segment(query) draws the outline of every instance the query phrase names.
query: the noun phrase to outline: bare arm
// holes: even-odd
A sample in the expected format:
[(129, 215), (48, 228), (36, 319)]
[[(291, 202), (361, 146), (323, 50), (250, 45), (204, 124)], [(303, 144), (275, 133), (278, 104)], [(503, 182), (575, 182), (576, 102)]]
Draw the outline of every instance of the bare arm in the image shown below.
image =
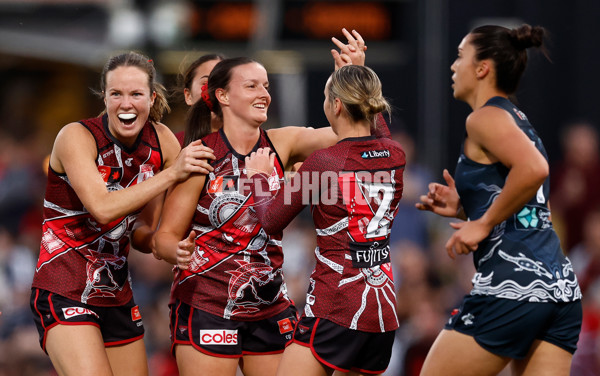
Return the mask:
[(57, 136), (50, 159), (50, 165), (58, 172), (65, 172), (73, 188), (83, 204), (99, 223), (104, 224), (137, 210), (147, 203), (177, 181), (184, 179), (192, 172), (203, 173), (208, 173), (207, 164), (204, 159), (210, 156), (205, 147), (198, 143), (179, 155), (175, 160), (178, 152), (178, 145), (170, 145), (167, 138), (162, 145), (167, 155), (165, 161), (172, 165), (146, 181), (121, 190), (109, 192), (95, 165), (96, 151), (96, 146), (94, 138), (84, 126), (78, 123), (71, 123), (64, 127)]
[(153, 236), (152, 246), (155, 257), (162, 259), (172, 264), (177, 264), (177, 254), (179, 247), (179, 243), (184, 238), (192, 220), (195, 210), (206, 176), (195, 174), (183, 182), (175, 185), (168, 193), (163, 208), (163, 212), (160, 226)]
[(151, 241), (155, 230), (158, 226), (165, 194), (160, 194), (152, 199), (144, 208), (138, 217), (135, 224), (130, 237), (132, 247), (137, 250), (143, 253), (152, 253), (152, 246)]
[[(338, 142), (338, 137), (333, 131), (331, 127), (325, 127), (316, 129), (303, 127), (288, 126), (280, 128), (270, 129), (268, 133), (284, 165), (286, 170), (290, 170), (293, 165), (298, 162), (303, 162), (311, 154), (315, 151), (332, 146)], [(376, 118), (377, 125), (371, 128), (372, 133), (378, 138), (391, 137), (387, 124), (382, 114), (379, 114)]]

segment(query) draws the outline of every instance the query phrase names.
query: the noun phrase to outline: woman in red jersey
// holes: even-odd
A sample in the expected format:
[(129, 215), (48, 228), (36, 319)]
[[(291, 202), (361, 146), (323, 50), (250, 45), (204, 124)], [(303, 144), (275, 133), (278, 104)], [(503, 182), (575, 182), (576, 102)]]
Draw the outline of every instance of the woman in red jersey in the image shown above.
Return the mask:
[[(330, 128), (315, 129), (300, 127), (288, 127), (264, 130), (260, 127), (267, 119), (267, 111), (271, 101), (267, 72), (261, 64), (248, 58), (234, 58), (221, 61), (213, 68), (201, 100), (193, 106), (186, 130), (186, 138), (195, 139), (202, 137), (203, 143), (215, 151), (214, 172), (206, 176), (193, 174), (186, 182), (176, 185), (167, 197), (160, 227), (155, 236), (155, 254), (173, 264), (178, 262), (177, 252), (181, 252), (183, 262), (176, 274), (171, 299), (171, 328), (173, 348), (181, 375), (206, 374), (235, 375), (238, 365), (246, 375), (274, 375), (283, 350), (291, 340), (296, 311), (288, 297), (282, 273), (281, 233), (267, 236), (256, 218), (247, 186), (244, 165), (246, 156), (261, 147), (270, 147), (279, 154), (271, 178), (274, 188), (283, 180), (283, 172), (315, 151), (335, 143), (336, 137)], [(364, 64), (364, 42), (357, 32), (350, 33), (344, 30), (348, 46), (334, 39), (342, 54), (332, 52), (337, 65)], [(223, 120), (223, 127), (218, 132), (210, 133), (211, 118), (213, 113)]]
[(378, 138), (370, 132), (378, 113), (389, 109), (389, 105), (382, 95), (381, 84), (376, 74), (368, 67), (348, 65), (336, 70), (327, 81), (325, 88), (324, 112), (339, 141), (334, 146), (314, 152), (304, 163), (288, 184), (278, 191), (271, 189), (269, 172), (273, 170), (276, 155), (265, 148), (259, 149), (246, 159), (247, 175), (253, 178), (251, 185), (254, 195), (256, 215), (267, 234), (275, 234), (282, 231), (303, 208), (310, 205), (317, 234), (316, 266), (310, 277), (304, 314), (295, 328), (294, 341), (285, 351), (277, 375), (331, 375), (336, 370), (353, 374), (382, 374), (389, 364), (395, 331), (399, 327), (395, 307), (396, 300), (390, 258), (389, 234), (402, 195), (405, 155), (401, 146), (391, 139), (387, 129), (378, 130), (380, 134), (387, 136)]
[(109, 375), (113, 374), (148, 375), (140, 311), (133, 300), (127, 263), (130, 241), (136, 249), (150, 252), (149, 241), (158, 221), (164, 193), (174, 183), (185, 179), (192, 173), (207, 173), (212, 169), (205, 159), (213, 155), (197, 141), (182, 151), (174, 135), (160, 120), (168, 106), (161, 85), (155, 81), (156, 72), (151, 59), (139, 54), (131, 52), (112, 57), (106, 64), (101, 76), (101, 92), (106, 108), (99, 117), (68, 124), (57, 135), (49, 161), (48, 180), (44, 203), (44, 220), (40, 254), (33, 280), (31, 306), (40, 335), (40, 342), (60, 375)]
[[(187, 105), (191, 106), (201, 98), (202, 86), (206, 84), (211, 71), (217, 63), (226, 58), (220, 54), (206, 54), (199, 57), (187, 66), (184, 72), (182, 72), (178, 78), (181, 92)], [(213, 115), (213, 120), (211, 126), (211, 131), (217, 131), (222, 125), (220, 119)], [(184, 146), (184, 131), (176, 132), (176, 135), (182, 146)]]

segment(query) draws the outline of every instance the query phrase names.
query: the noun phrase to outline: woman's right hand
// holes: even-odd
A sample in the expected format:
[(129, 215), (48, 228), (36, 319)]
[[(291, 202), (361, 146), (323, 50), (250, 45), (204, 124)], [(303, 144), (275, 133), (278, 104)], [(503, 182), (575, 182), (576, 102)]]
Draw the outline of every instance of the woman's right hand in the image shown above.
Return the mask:
[(345, 65), (364, 65), (365, 59), (365, 51), (368, 49), (361, 35), (356, 30), (352, 30), (352, 33), (348, 32), (345, 28), (341, 30), (348, 41), (347, 45), (343, 43), (335, 37), (331, 37), (333, 42), (340, 50), (339, 52), (333, 48), (331, 51), (335, 64), (335, 70), (336, 70)]
[(186, 179), (193, 173), (207, 174), (213, 170), (213, 168), (208, 161), (209, 159), (214, 160), (215, 158), (214, 153), (212, 149), (202, 144), (202, 140), (196, 140), (181, 150), (172, 167), (178, 182)]
[(176, 255), (177, 265), (179, 269), (183, 270), (187, 270), (191, 262), (192, 255), (194, 251), (196, 234), (192, 229), (187, 238), (183, 240), (178, 243), (178, 247), (176, 251)]
[(420, 203), (415, 204), (416, 208), (420, 210), (427, 210), (444, 217), (461, 217), (458, 211), (462, 212), (462, 208), (459, 196), (456, 189), (454, 180), (446, 168), (443, 171), (443, 176), (447, 184), (431, 183), (429, 185), (429, 192), (425, 195), (420, 196)]
[(270, 152), (270, 148), (266, 147), (267, 148), (259, 148), (256, 152), (252, 152), (251, 155), (245, 158), (245, 162), (246, 172), (249, 179), (254, 175), (258, 173), (263, 173), (269, 175), (273, 171), (275, 158), (276, 154)]

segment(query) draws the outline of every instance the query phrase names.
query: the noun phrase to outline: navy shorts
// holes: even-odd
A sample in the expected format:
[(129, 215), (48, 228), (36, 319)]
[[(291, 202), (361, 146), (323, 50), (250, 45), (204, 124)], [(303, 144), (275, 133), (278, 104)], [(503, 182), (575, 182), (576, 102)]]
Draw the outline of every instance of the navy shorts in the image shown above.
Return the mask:
[(292, 341), (294, 327), (297, 321), (297, 315), (296, 308), (292, 305), (273, 317), (256, 321), (237, 321), (223, 318), (192, 307), (183, 302), (176, 300), (174, 304), (170, 304), (170, 325), (171, 331), (172, 353), (175, 354), (175, 346), (179, 344), (192, 346), (202, 353), (213, 356), (227, 358), (238, 358), (244, 355), (261, 355), (282, 353), (287, 345)]
[(480, 346), (497, 355), (518, 359), (522, 359), (526, 357), (534, 341), (539, 340), (551, 343), (573, 354), (576, 349), (582, 322), (582, 310), (581, 301), (561, 303), (541, 303), (521, 301), (480, 295), (474, 296), (467, 295), (464, 299), (458, 311), (454, 313), (445, 326), (446, 329), (454, 330), (473, 337)]
[(144, 329), (139, 308), (134, 302), (133, 297), (126, 305), (110, 307), (95, 306), (82, 303), (42, 289), (32, 288), (30, 304), (39, 334), (40, 347), (45, 351), (45, 343), (48, 330), (57, 325), (93, 325), (100, 329), (105, 346), (110, 347), (130, 343), (143, 338)]
[(370, 374), (379, 374), (384, 372), (389, 364), (395, 335), (395, 331), (380, 332), (374, 333), (354, 330), (341, 326), (326, 319), (302, 316), (295, 330), (293, 342), (310, 348), (316, 359), (326, 366), (342, 372), (355, 371)]

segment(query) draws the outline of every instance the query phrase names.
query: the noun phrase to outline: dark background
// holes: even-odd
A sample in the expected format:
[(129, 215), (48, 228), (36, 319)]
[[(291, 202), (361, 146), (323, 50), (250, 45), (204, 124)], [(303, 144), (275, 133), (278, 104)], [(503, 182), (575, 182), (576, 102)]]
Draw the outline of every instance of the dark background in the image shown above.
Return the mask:
[[(269, 126), (279, 126), (282, 117), (297, 105), (303, 109), (304, 117), (287, 119), (293, 123), (320, 126), (327, 124), (322, 112), (323, 85), (332, 68), (330, 36), (342, 37), (340, 27), (356, 28), (368, 41), (367, 62), (381, 77), (386, 95), (395, 107), (392, 129), (405, 129), (416, 139), (421, 160), (435, 169), (454, 166), (463, 134), (464, 120), (470, 109), (451, 97), (450, 67), (460, 40), (474, 26), (485, 23), (542, 25), (551, 33), (548, 46), (551, 63), (540, 53), (530, 53), (530, 62), (516, 96), (518, 103), (542, 136), (551, 159), (558, 159), (560, 128), (570, 120), (584, 118), (596, 122), (600, 109), (595, 100), (599, 78), (596, 67), (600, 42), (596, 24), (600, 3), (580, 0), (568, 1), (521, 0), (379, 1), (346, 2), (342, 1), (197, 1), (162, 2), (186, 5), (185, 18), (176, 35), (166, 42), (152, 36), (148, 25), (166, 24), (154, 19), (158, 2), (135, 1), (129, 9), (113, 9), (101, 1), (1, 1), (0, 6), (0, 108), (1, 128), (19, 137), (40, 132), (50, 141), (63, 124), (97, 114), (103, 105), (88, 88), (98, 88), (99, 72), (107, 57), (122, 50), (132, 49), (144, 52), (153, 58), (166, 86), (172, 88), (183, 61), (205, 52), (220, 51), (230, 56), (249, 55), (263, 61), (276, 80), (283, 68), (292, 64), (303, 85), (301, 89), (292, 85), (275, 86)], [(135, 22), (125, 22), (116, 16), (131, 12), (145, 19), (146, 30), (129, 44), (123, 42), (125, 31), (135, 27)], [(177, 100), (171, 100), (175, 111), (164, 122), (176, 131), (181, 127), (183, 109)], [(277, 97), (296, 90), (303, 100), (290, 103)], [(271, 13), (261, 19), (255, 15), (266, 7)], [(292, 52), (282, 61), (277, 59), (281, 51)]]

